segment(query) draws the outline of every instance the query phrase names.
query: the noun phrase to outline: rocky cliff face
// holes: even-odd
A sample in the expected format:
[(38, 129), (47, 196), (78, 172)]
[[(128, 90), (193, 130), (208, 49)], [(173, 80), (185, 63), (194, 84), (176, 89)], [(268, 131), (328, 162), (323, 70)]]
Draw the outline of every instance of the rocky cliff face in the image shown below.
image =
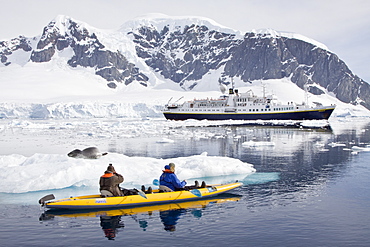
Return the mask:
[(227, 83), (223, 78), (234, 77), (239, 77), (245, 82), (256, 80), (279, 79), (287, 76), (302, 89), (306, 86), (311, 93), (316, 94), (330, 93), (335, 94), (338, 99), (344, 102), (354, 104), (361, 104), (370, 110), (370, 85), (351, 73), (348, 67), (334, 54), (313, 44), (298, 39), (285, 37), (269, 33), (260, 34), (251, 32), (245, 34), (241, 40), (232, 34), (224, 33), (209, 29), (205, 26), (190, 25), (181, 30), (170, 32), (167, 26), (160, 30), (150, 27), (142, 27), (135, 32), (132, 32), (138, 56), (144, 59), (147, 65), (163, 76), (181, 85), (187, 81), (195, 81), (200, 79), (211, 70), (222, 69), (222, 75), (219, 82)]
[(225, 62), (231, 58), (232, 54), (230, 50), (237, 46), (240, 41), (236, 39), (234, 34), (221, 33), (213, 30), (210, 30), (205, 26), (190, 25), (192, 26), (187, 26), (182, 30), (180, 29), (170, 32), (166, 25), (162, 30), (157, 30), (153, 27), (141, 27), (135, 32), (128, 33), (133, 35), (136, 48), (137, 55), (145, 60), (146, 64), (164, 77), (182, 85), (186, 81), (196, 81), (202, 79), (203, 76), (211, 70), (218, 70)]
[[(42, 35), (31, 39), (21, 36), (10, 41), (0, 41), (0, 56), (3, 67), (11, 64), (11, 56), (16, 52), (22, 51), (26, 54), (27, 61), (22, 62), (46, 63), (50, 61), (60, 52), (70, 49), (72, 54), (67, 63), (71, 67), (86, 67), (94, 68), (95, 74), (107, 80), (107, 85), (112, 88), (116, 88), (119, 83), (129, 84), (135, 80), (144, 86), (149, 86), (150, 73), (160, 79), (166, 78), (178, 84), (186, 90), (190, 90), (199, 83), (221, 83), (228, 84), (227, 78), (236, 77), (247, 83), (254, 80), (278, 79), (287, 77), (301, 88), (307, 87), (309, 91), (314, 94), (330, 93), (336, 96), (339, 100), (356, 105), (361, 104), (370, 110), (370, 85), (351, 72), (344, 62), (331, 52), (315, 44), (293, 37), (285, 36), (273, 31), (268, 31), (263, 33), (249, 32), (244, 35), (213, 26), (201, 21), (175, 23), (170, 19), (162, 21), (162, 25), (156, 25), (149, 21), (137, 23), (124, 31), (120, 30), (115, 33), (127, 38), (118, 41), (116, 36), (112, 36), (108, 46), (106, 36), (102, 37), (100, 31), (90, 27), (85, 24), (61, 15), (44, 28)], [(211, 71), (218, 71), (221, 76), (217, 82), (205, 82), (201, 79)], [(135, 48), (131, 51), (124, 48), (128, 46)], [(112, 46), (111, 43), (121, 43), (120, 45)], [(130, 60), (125, 56), (130, 52)], [(131, 44), (122, 45), (125, 41)]]
[(12, 62), (8, 61), (8, 56), (12, 55), (15, 52), (19, 50), (26, 52), (26, 53), (32, 51), (32, 47), (31, 40), (23, 36), (19, 36), (19, 37), (12, 39), (9, 41), (0, 41), (0, 62), (6, 66), (10, 65), (11, 63)]

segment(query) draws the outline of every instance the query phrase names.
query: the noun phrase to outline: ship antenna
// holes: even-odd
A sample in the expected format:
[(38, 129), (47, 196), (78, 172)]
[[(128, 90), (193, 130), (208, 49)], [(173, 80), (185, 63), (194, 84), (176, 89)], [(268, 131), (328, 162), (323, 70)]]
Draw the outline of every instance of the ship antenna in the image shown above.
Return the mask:
[(177, 100), (173, 103), (176, 103), (184, 97), (183, 95), (182, 97), (181, 97)]
[(167, 104), (169, 104), (173, 97), (171, 97), (168, 102)]

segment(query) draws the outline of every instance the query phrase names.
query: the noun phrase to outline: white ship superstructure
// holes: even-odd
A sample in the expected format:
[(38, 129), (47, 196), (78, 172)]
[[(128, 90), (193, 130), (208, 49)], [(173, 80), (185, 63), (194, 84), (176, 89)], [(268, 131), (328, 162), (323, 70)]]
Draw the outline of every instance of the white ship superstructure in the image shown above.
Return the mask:
[(329, 106), (324, 106), (319, 103), (315, 103), (316, 107), (311, 107), (304, 103), (302, 104), (297, 104), (293, 102), (288, 102), (284, 104), (279, 103), (275, 95), (271, 95), (259, 97), (254, 94), (252, 90), (250, 90), (245, 93), (241, 93), (236, 89), (229, 89), (229, 94), (220, 96), (218, 99), (197, 99), (185, 102), (181, 104), (175, 103), (165, 105), (163, 112), (166, 118), (176, 120), (196, 119), (200, 120), (204, 119), (213, 120), (226, 120), (230, 119), (237, 120), (272, 120), (276, 119), (281, 120), (296, 120), (319, 119), (328, 119), (335, 108), (335, 105)]

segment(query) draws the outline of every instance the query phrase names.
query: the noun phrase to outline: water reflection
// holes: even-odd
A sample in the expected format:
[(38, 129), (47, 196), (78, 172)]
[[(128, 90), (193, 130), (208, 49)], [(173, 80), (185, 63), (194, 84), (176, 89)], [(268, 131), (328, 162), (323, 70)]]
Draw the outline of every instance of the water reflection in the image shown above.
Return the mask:
[(102, 228), (106, 238), (109, 240), (114, 240), (115, 238), (119, 228), (123, 228), (124, 227), (124, 223), (121, 220), (121, 216), (119, 215), (115, 216), (100, 216), (100, 225)]
[[(81, 210), (77, 211), (71, 210), (50, 210), (43, 212), (39, 218), (40, 222), (47, 222), (59, 220), (58, 218), (69, 219), (92, 217), (93, 218), (100, 217), (100, 226), (102, 229), (105, 237), (109, 240), (115, 240), (120, 230), (122, 230), (125, 226), (123, 217), (127, 217), (137, 222), (140, 228), (145, 232), (149, 227), (149, 221), (145, 219), (141, 218), (141, 216), (146, 215), (153, 217), (154, 216), (158, 216), (162, 225), (162, 230), (170, 232), (176, 231), (176, 226), (179, 220), (186, 214), (190, 213), (194, 218), (198, 218), (202, 217), (202, 210), (206, 210), (210, 206), (216, 204), (236, 202), (240, 200), (240, 196), (232, 194), (223, 194), (225, 195), (215, 197), (211, 199), (169, 204), (158, 205), (142, 207), (119, 209), (95, 211), (91, 211)], [(50, 224), (46, 224), (47, 227)]]
[(245, 151), (240, 154), (240, 159), (254, 165), (258, 172), (278, 172), (281, 179), (264, 184), (252, 185), (242, 188), (244, 193), (248, 195), (247, 206), (256, 210), (260, 210), (263, 206), (273, 207), (280, 205), (286, 205), (294, 202), (307, 201), (308, 198), (319, 196), (322, 191), (326, 189), (327, 183), (336, 179), (345, 177), (351, 167), (351, 160), (357, 159), (357, 155), (362, 155), (356, 151), (356, 146), (365, 147), (370, 143), (370, 126), (369, 123), (360, 126), (357, 125), (333, 126), (333, 132), (299, 131), (286, 129), (282, 130), (269, 130), (265, 129), (265, 134), (259, 135), (258, 139), (264, 135), (269, 137), (273, 141), (279, 144), (272, 147), (263, 147), (260, 149), (249, 147), (245, 147)]
[(164, 230), (168, 231), (172, 231), (171, 232), (176, 230), (176, 226), (177, 222), (182, 214), (185, 214), (187, 210), (185, 209), (176, 209), (172, 210), (160, 211), (160, 218), (164, 226)]

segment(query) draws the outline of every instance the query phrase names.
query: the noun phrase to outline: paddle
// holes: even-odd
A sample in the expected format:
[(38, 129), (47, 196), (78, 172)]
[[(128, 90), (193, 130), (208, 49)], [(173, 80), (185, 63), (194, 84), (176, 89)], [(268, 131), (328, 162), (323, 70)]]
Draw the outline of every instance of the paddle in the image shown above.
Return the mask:
[(189, 190), (192, 194), (198, 197), (201, 197), (202, 196), (201, 192), (197, 189), (191, 189), (193, 190)]
[[(197, 189), (193, 189), (188, 191), (190, 192), (194, 195), (198, 197), (201, 197), (202, 196), (201, 192)], [(154, 179), (153, 181), (153, 185), (157, 186), (161, 185), (160, 184), (158, 179)]]
[(158, 179), (154, 179), (153, 181), (153, 185), (157, 186), (161, 185), (160, 184)]
[(39, 200), (39, 204), (40, 204), (44, 205), (46, 201), (52, 200), (56, 198), (55, 197), (53, 194), (48, 194), (50, 195), (47, 195), (43, 197), (40, 199)]
[(145, 193), (141, 190), (139, 189), (135, 189), (137, 190), (139, 195), (144, 198), (147, 199), (147, 197)]

